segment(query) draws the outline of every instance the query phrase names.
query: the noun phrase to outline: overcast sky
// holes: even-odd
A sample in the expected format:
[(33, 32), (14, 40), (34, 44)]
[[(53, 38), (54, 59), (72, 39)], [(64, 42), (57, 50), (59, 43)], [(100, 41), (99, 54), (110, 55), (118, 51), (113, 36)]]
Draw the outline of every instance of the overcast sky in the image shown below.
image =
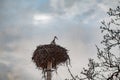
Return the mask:
[[(97, 51), (95, 47), (95, 44), (101, 45), (99, 43), (101, 39), (99, 27), (101, 25), (100, 21), (107, 17), (108, 17), (106, 13), (110, 7), (113, 8), (117, 6), (118, 2), (115, 0), (0, 0), (0, 80), (42, 80), (41, 77), (41, 71), (38, 71), (35, 66), (31, 60), (32, 54), (36, 47), (37, 46), (41, 44), (49, 44), (52, 40), (55, 35), (58, 37), (57, 44), (61, 45), (69, 50), (69, 55), (71, 59), (71, 65), (72, 65), (71, 69), (73, 72), (73, 74), (79, 74), (81, 69), (88, 63), (88, 58), (95, 58), (96, 56)], [(56, 76), (55, 72), (53, 76), (55, 78), (52, 80), (62, 80), (69, 77), (70, 79), (70, 76), (68, 72), (66, 67), (62, 66), (58, 69), (58, 73)]]

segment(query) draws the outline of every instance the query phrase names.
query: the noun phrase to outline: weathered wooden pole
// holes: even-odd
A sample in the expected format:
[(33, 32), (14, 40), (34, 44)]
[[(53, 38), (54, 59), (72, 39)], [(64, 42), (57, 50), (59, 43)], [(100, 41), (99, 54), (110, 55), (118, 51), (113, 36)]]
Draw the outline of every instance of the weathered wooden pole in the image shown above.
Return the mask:
[(52, 62), (50, 60), (47, 65), (47, 80), (52, 80), (52, 76), (51, 72), (52, 66)]

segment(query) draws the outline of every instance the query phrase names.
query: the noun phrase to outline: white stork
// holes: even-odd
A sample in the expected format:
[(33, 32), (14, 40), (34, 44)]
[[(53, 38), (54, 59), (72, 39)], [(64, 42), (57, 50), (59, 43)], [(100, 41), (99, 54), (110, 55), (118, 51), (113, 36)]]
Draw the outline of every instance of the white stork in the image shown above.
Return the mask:
[(52, 45), (56, 45), (55, 39), (58, 39), (55, 35), (54, 38), (52, 42), (51, 43)]

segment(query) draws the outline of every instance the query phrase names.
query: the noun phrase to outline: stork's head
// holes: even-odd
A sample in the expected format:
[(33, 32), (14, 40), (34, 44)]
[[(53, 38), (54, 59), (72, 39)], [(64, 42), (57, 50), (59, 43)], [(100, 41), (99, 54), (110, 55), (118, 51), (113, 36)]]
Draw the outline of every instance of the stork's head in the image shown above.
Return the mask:
[(58, 40), (57, 36), (53, 36), (55, 37), (53, 38)]

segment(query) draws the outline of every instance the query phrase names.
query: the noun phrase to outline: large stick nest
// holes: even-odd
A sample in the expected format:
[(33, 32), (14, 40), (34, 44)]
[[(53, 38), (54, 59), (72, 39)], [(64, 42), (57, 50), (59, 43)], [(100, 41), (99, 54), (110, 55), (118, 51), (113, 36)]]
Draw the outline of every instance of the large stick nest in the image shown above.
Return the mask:
[(52, 68), (56, 69), (59, 64), (62, 64), (67, 63), (67, 66), (70, 60), (69, 57), (67, 53), (67, 49), (64, 48), (58, 45), (46, 44), (48, 45), (42, 45), (38, 46), (36, 50), (34, 51), (32, 59), (35, 63), (38, 68), (43, 69), (47, 69), (47, 64), (50, 60), (52, 63)]

